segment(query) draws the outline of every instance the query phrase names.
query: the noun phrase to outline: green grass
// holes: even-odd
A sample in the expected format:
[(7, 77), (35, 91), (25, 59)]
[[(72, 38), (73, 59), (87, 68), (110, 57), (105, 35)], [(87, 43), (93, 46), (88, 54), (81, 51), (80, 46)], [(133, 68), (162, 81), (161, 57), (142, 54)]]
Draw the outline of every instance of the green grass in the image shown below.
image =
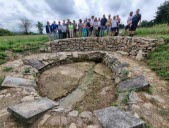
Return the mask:
[(48, 39), (46, 35), (23, 35), (25, 36), (21, 35), (23, 36), (4, 36), (0, 37), (0, 52), (4, 52), (6, 50), (10, 50), (14, 52), (24, 52), (30, 50), (35, 50), (39, 48), (44, 45), (44, 43), (48, 41)]
[(14, 68), (10, 67), (4, 67), (3, 70), (4, 72), (8, 72), (12, 70)]
[(165, 44), (160, 45), (156, 50), (151, 53), (147, 59), (148, 64), (152, 70), (156, 71), (157, 75), (161, 76), (163, 79), (168, 80), (169, 80), (169, 26), (166, 24), (162, 24), (160, 25), (156, 25), (152, 27), (148, 28), (139, 28), (137, 31), (137, 36), (149, 37), (154, 38), (163, 38), (165, 40)]
[(156, 25), (152, 27), (142, 28), (137, 29), (137, 32), (135, 32), (139, 35), (141, 35), (146, 36), (151, 34), (152, 35), (165, 35), (169, 34), (169, 26), (166, 24), (159, 24), (161, 25)]
[(6, 61), (7, 57), (6, 53), (2, 52), (0, 52), (0, 65), (6, 62), (7, 60)]

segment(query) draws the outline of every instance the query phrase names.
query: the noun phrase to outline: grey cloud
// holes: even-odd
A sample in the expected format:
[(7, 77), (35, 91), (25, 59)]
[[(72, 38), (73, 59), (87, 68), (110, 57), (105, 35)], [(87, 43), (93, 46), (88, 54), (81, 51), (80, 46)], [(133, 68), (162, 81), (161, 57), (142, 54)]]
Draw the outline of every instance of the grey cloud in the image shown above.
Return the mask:
[[(74, 0), (45, 0), (48, 5), (51, 9), (52, 10), (56, 13), (57, 13), (61, 16), (64, 16), (62, 15), (67, 16), (72, 15), (76, 13), (75, 10), (74, 6), (75, 4)], [(53, 15), (55, 14), (50, 14)]]

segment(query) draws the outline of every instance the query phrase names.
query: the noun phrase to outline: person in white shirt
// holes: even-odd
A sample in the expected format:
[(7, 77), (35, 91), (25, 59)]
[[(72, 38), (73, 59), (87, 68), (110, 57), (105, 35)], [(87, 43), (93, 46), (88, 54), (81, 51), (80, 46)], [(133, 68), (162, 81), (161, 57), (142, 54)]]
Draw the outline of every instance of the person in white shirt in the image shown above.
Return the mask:
[(99, 37), (100, 36), (101, 24), (100, 18), (98, 18), (98, 32), (97, 37)]
[(60, 24), (60, 20), (58, 23), (58, 38), (61, 39), (62, 37), (62, 25)]
[(67, 37), (67, 27), (65, 23), (65, 20), (63, 20), (62, 31), (62, 37), (65, 38)]
[(118, 19), (117, 21), (116, 16), (114, 16), (112, 22), (112, 27), (111, 25), (112, 28), (111, 29), (114, 36), (115, 36), (115, 35), (118, 30), (117, 31), (118, 27)]
[(90, 34), (91, 37), (93, 35), (93, 31), (94, 27), (93, 29), (94, 19), (95, 21), (94, 16), (92, 16), (90, 22), (90, 32), (91, 36)]
[(127, 30), (131, 27), (132, 23), (133, 16), (133, 12), (131, 11), (129, 14), (129, 16), (127, 20), (127, 24), (125, 28), (125, 34)]
[(93, 27), (93, 32), (94, 36), (97, 36), (98, 34), (98, 25), (99, 25), (96, 17), (94, 20)]

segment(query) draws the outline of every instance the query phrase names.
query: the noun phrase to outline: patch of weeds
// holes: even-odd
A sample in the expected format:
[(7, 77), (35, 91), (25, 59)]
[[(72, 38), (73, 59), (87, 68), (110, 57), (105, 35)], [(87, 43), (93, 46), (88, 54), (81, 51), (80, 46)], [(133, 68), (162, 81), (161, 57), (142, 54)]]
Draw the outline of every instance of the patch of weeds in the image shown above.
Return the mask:
[(25, 68), (24, 73), (26, 74), (30, 73), (30, 68)]
[(12, 50), (15, 52), (23, 52), (24, 50), (23, 49), (18, 47), (19, 48), (13, 48)]
[(0, 77), (0, 86), (1, 86), (4, 79), (5, 78)]
[(117, 106), (119, 105), (115, 102), (112, 102), (112, 106), (118, 107)]
[(0, 65), (1, 65), (7, 62), (8, 61), (4, 59), (0, 59)]
[(145, 92), (151, 95), (152, 95), (153, 91), (151, 87), (148, 88), (143, 90)]
[(8, 72), (12, 70), (14, 68), (10, 67), (4, 67), (3, 70), (4, 72)]
[(118, 98), (119, 94), (119, 93), (116, 89), (115, 94), (115, 98)]
[(123, 74), (127, 76), (129, 73), (130, 72), (126, 69), (125, 68), (122, 72)]
[(0, 59), (5, 59), (7, 57), (6, 53), (2, 52), (0, 52)]
[(122, 103), (127, 104), (128, 104), (129, 100), (130, 91), (126, 91), (124, 95), (124, 97), (122, 101)]
[(121, 73), (121, 80), (123, 81), (127, 79), (128, 77), (129, 71), (127, 69), (123, 69)]
[(145, 128), (151, 128), (153, 127), (149, 124), (145, 124), (144, 127)]

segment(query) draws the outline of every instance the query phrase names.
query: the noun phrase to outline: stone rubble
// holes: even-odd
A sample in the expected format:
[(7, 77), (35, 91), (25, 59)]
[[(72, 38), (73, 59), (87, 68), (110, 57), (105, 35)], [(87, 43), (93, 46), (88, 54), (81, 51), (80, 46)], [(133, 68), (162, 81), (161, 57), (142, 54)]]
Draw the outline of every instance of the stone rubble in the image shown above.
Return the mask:
[[(89, 61), (101, 62), (111, 69), (114, 75), (111, 77), (116, 81), (117, 87), (117, 89), (122, 92), (131, 89), (148, 87), (149, 83), (145, 80), (143, 76), (137, 76), (133, 78), (129, 77), (130, 72), (128, 69), (129, 64), (127, 63), (123, 63), (113, 56), (114, 55), (110, 52), (100, 51), (91, 51), (87, 52), (72, 52), (48, 53), (37, 55), (33, 57), (28, 57), (23, 59), (23, 61), (26, 65), (30, 65), (30, 70), (35, 71), (34, 74), (30, 74), (28, 75), (34, 77), (34, 79), (38, 79), (38, 74), (51, 67), (57, 65), (65, 64), (74, 62)], [(54, 109), (52, 109), (51, 112), (55, 112), (66, 113), (68, 117), (76, 118), (80, 118), (90, 120), (92, 119), (94, 115), (92, 112), (88, 111), (83, 112), (79, 114), (79, 112), (75, 110), (69, 109), (66, 112), (66, 109), (62, 108), (54, 108), (55, 105), (52, 100), (52, 102), (47, 100), (47, 102), (43, 104), (40, 103), (39, 106), (41, 109), (38, 108), (38, 101), (42, 99), (41, 98), (35, 89), (37, 86), (35, 80), (30, 79), (26, 79), (24, 76), (22, 77), (15, 78), (10, 76), (10, 72), (9, 71), (8, 75), (3, 82), (2, 87), (13, 87), (17, 89), (18, 93), (22, 93), (25, 97), (23, 97), (21, 101), (23, 102), (23, 103), (16, 105), (10, 106), (8, 107), (8, 111), (15, 117), (26, 122), (28, 122), (34, 120), (34, 117), (38, 117), (40, 113), (42, 113), (47, 110), (52, 108)], [(51, 125), (55, 126), (55, 124), (63, 123), (67, 121), (67, 119), (63, 117), (58, 117), (51, 120), (50, 121)], [(104, 95), (109, 89), (110, 88), (106, 87), (102, 90), (101, 95)], [(7, 91), (2, 92), (1, 90), (0, 95), (3, 99), (5, 95), (6, 97)], [(95, 128), (100, 127), (96, 125), (90, 125), (86, 127), (93, 128), (91, 127)], [(47, 117), (39, 124), (43, 125), (45, 121), (46, 123)], [(70, 127), (78, 127), (76, 123), (70, 125)], [(111, 111), (115, 114), (119, 114), (116, 112), (114, 107)], [(159, 102), (163, 102), (159, 97), (155, 97)], [(31, 103), (37, 107), (32, 108), (28, 106), (32, 106)], [(111, 119), (108, 114), (107, 119), (107, 120)], [(111, 124), (115, 128), (116, 128), (116, 124)], [(132, 99), (132, 101), (139, 100), (137, 99)], [(21, 74), (21, 71), (18, 71), (18, 74)], [(40, 98), (41, 99), (36, 100), (36, 97)], [(31, 60), (36, 60), (35, 63)], [(117, 110), (117, 112), (122, 111), (115, 109)], [(20, 68), (23, 68), (25, 65), (22, 65), (24, 66)], [(132, 124), (138, 124), (136, 123), (132, 122), (134, 123)], [(26, 60), (27, 63), (24, 62)], [(151, 41), (152, 42), (155, 40)], [(40, 62), (41, 64), (38, 63)], [(99, 116), (98, 119), (100, 118)], [(141, 126), (142, 128), (142, 123)]]

